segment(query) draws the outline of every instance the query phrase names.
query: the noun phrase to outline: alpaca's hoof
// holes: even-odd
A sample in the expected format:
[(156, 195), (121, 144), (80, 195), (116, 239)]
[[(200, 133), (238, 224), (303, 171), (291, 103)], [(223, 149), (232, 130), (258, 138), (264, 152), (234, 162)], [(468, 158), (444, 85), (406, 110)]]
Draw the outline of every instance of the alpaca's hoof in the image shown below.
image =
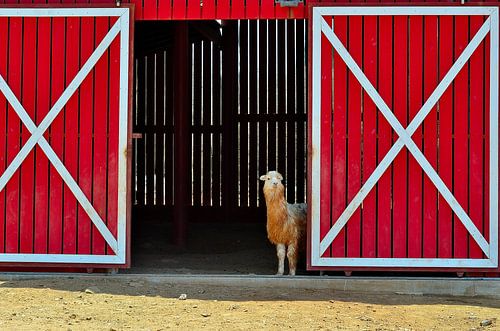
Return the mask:
[(274, 275), (279, 276), (283, 276), (284, 272), (278, 272)]
[(290, 271), (289, 276), (295, 276), (296, 274), (296, 272), (294, 271)]

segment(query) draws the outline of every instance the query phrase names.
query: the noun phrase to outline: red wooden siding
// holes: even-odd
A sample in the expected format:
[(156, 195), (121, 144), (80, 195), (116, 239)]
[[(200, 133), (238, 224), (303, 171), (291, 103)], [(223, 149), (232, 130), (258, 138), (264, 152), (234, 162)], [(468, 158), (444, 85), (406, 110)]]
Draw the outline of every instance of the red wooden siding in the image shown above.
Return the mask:
[[(52, 148), (92, 203), (115, 237), (117, 224), (118, 168), (117, 161), (118, 151), (119, 40), (116, 39), (59, 114), (44, 135)], [(2, 18), (0, 20), (0, 72), (35, 124), (38, 126), (106, 34), (116, 19), (102, 18)], [(0, 253), (79, 254), (115, 254), (105, 243), (104, 239), (91, 223), (89, 218), (42, 150), (37, 146), (30, 153), (0, 195)], [(0, 92), (0, 174), (4, 171), (31, 135), (7, 101)]]
[[(485, 258), (481, 250), (414, 158), (404, 147), (322, 257), (403, 258), (461, 258), (480, 259)], [(407, 126), (484, 22), (485, 17), (404, 16), (366, 17), (360, 16), (336, 16), (334, 22), (335, 33), (403, 126)], [(325, 236), (398, 137), (338, 54), (332, 54), (332, 45), (323, 34), (321, 41), (321, 157), (320, 240)], [(489, 84), (487, 74), (489, 70), (489, 34), (483, 41), (412, 137), (413, 141), (421, 150), (484, 237), (489, 238), (486, 226), (488, 219), (488, 144)], [(333, 17), (324, 17), (330, 25)]]

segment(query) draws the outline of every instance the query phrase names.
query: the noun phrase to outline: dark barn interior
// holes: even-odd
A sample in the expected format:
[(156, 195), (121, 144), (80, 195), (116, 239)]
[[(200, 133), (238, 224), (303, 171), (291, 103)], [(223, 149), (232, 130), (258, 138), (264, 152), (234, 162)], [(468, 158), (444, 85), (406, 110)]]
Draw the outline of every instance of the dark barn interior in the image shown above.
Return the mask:
[(305, 202), (306, 172), (306, 107), (307, 93), (306, 25), (304, 20), (232, 20), (234, 21), (137, 22), (135, 29), (135, 52), (133, 172), (132, 265), (132, 272), (275, 274), (276, 262), (274, 247), (267, 241), (265, 203), (259, 176), (275, 168), (284, 175), (287, 201), (292, 202)]

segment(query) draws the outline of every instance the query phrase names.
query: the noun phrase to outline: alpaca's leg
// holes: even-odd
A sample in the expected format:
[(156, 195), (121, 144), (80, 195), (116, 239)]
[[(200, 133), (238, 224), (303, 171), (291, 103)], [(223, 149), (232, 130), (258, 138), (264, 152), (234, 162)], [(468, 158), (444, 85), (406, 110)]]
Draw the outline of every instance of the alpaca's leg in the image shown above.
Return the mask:
[(278, 244), (276, 245), (277, 251), (278, 263), (278, 270), (277, 275), (283, 275), (284, 273), (284, 265), (286, 252), (286, 248), (284, 244)]
[(297, 258), (298, 251), (297, 250), (297, 244), (295, 243), (288, 245), (287, 256), (288, 259), (290, 272), (288, 273), (292, 276), (294, 276), (296, 272)]

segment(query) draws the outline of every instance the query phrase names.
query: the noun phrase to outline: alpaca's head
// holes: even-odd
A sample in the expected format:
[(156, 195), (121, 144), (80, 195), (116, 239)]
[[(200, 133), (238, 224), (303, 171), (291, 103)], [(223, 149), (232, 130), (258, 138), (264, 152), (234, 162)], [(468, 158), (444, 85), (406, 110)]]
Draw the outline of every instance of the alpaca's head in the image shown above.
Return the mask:
[(267, 200), (273, 200), (277, 198), (281, 199), (284, 195), (284, 185), (282, 184), (283, 176), (279, 172), (275, 171), (271, 171), (261, 176), (260, 180), (265, 182), (264, 185), (263, 190)]

